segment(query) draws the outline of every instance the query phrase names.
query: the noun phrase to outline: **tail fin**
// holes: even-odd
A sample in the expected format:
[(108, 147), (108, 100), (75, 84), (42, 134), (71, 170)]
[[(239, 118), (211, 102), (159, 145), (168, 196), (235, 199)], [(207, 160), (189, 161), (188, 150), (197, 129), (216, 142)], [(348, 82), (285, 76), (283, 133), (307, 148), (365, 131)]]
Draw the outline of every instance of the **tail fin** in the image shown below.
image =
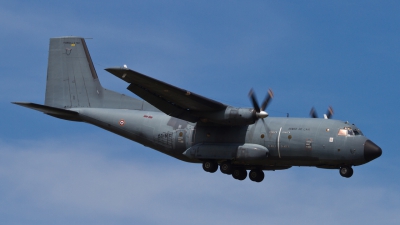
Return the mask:
[(60, 108), (89, 107), (102, 107), (103, 90), (94, 67), (84, 38), (78, 37), (62, 37), (60, 38), (51, 38), (50, 41), (46, 88), (45, 105)]
[(159, 111), (157, 108), (144, 101), (109, 90), (103, 88), (100, 83), (89, 53), (85, 40), (80, 37), (61, 37), (59, 38), (51, 38), (50, 42), (48, 64), (45, 105), (23, 102), (12, 102), (15, 104), (39, 111), (58, 118), (76, 121), (82, 121), (77, 112), (67, 110), (71, 108), (80, 108), (84, 107), (118, 109), (146, 110), (151, 111)]

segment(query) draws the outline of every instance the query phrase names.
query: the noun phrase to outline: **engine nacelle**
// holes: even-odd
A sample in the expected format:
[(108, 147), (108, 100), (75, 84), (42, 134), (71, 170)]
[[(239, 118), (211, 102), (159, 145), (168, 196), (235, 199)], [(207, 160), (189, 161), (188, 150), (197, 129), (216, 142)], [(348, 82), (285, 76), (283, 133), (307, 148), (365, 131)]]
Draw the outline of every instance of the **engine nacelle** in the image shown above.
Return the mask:
[(221, 111), (206, 113), (202, 112), (201, 116), (203, 117), (201, 121), (204, 122), (214, 122), (219, 124), (234, 125), (245, 125), (254, 124), (257, 118), (254, 109), (250, 108), (243, 108), (227, 107), (225, 110)]
[(248, 144), (226, 143), (200, 143), (193, 146), (186, 150), (183, 154), (188, 157), (194, 159), (205, 159), (226, 160), (243, 161), (247, 161), (267, 159), (269, 154), (269, 150), (265, 147), (257, 144)]

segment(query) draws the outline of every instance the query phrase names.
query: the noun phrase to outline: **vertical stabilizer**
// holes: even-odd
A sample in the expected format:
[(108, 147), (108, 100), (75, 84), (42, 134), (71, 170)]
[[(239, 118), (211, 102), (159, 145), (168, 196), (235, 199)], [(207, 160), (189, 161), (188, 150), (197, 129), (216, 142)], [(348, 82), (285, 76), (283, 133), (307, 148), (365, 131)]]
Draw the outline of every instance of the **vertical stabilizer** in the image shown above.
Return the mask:
[(98, 107), (102, 105), (103, 88), (101, 86), (94, 67), (84, 38), (78, 37), (62, 37), (58, 38), (51, 38), (50, 41), (46, 88), (45, 105), (60, 108), (89, 107)]

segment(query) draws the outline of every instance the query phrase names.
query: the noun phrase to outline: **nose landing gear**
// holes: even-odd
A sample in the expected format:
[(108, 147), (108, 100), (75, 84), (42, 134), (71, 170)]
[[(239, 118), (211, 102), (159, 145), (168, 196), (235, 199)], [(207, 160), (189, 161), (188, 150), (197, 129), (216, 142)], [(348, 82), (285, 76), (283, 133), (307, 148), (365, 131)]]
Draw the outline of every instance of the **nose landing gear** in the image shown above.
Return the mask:
[(341, 176), (346, 178), (350, 178), (353, 174), (353, 170), (351, 166), (342, 166), (339, 170)]

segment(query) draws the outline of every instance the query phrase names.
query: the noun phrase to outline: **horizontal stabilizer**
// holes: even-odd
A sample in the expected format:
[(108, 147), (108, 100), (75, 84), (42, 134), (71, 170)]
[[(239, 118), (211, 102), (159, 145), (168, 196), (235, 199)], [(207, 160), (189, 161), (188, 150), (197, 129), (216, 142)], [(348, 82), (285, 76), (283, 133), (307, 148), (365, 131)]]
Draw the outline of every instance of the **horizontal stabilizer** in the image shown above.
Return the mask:
[(73, 111), (57, 108), (49, 106), (42, 105), (34, 103), (20, 102), (13, 102), (11, 103), (15, 104), (32, 109), (36, 110), (55, 117), (67, 120), (77, 121), (81, 121), (81, 119), (79, 117), (79, 113)]

